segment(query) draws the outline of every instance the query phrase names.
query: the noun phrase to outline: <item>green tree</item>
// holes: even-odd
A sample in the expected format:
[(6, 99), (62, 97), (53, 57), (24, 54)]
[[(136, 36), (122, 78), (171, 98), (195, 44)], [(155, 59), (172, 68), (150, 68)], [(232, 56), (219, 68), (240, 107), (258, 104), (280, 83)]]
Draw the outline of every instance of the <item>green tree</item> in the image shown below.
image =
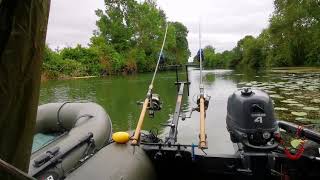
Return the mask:
[(80, 44), (75, 47), (68, 47), (56, 52), (46, 47), (46, 56), (45, 65), (43, 69), (45, 74), (50, 77), (64, 76), (112, 74), (125, 73), (144, 72), (153, 70), (157, 62), (165, 32), (166, 24), (169, 24), (166, 42), (164, 48), (165, 64), (181, 64), (187, 62), (190, 55), (187, 38), (188, 32), (187, 28), (181, 22), (168, 22), (164, 11), (159, 8), (154, 0), (149, 0), (142, 2), (138, 2), (134, 0), (121, 0), (117, 1), (111, 0), (105, 0), (105, 11), (101, 10), (96, 10), (96, 14), (99, 18), (96, 23), (98, 28), (93, 34), (87, 47), (82, 47)]
[(319, 65), (319, 60), (320, 54), (319, 50), (320, 44), (320, 35), (319, 31), (320, 25), (320, 9), (319, 2), (312, 0), (290, 0), (292, 1), (274, 0), (275, 10), (270, 21), (270, 33), (271, 37), (270, 39), (272, 46), (270, 53), (271, 53), (271, 61), (276, 66), (287, 65), (285, 66), (315, 65)]
[[(164, 35), (164, 31), (167, 23), (169, 24), (168, 32), (164, 52), (166, 59), (166, 64), (180, 64), (186, 62), (190, 54), (186, 37), (188, 32), (187, 28), (182, 24), (178, 22), (167, 22), (164, 11), (157, 7), (156, 2), (151, 0), (140, 3), (133, 0), (126, 1), (124, 0), (117, 1), (105, 0), (106, 9), (105, 11), (97, 10), (96, 13), (99, 18), (97, 22), (98, 29), (91, 40), (91, 47), (95, 47), (97, 49), (102, 49), (97, 47), (103, 47), (100, 42), (103, 41), (118, 53), (123, 61), (122, 71), (126, 71), (130, 68), (130, 71), (148, 71), (154, 69), (157, 60)], [(111, 64), (121, 62), (119, 61), (113, 60), (113, 56), (109, 57)]]
[(265, 57), (263, 57), (262, 46), (262, 44), (259, 39), (257, 39), (251, 36), (246, 36), (246, 37), (239, 41), (240, 49), (240, 51), (242, 55), (241, 65), (244, 66), (255, 69), (257, 69), (257, 70), (262, 68), (265, 67)]
[(102, 70), (102, 66), (100, 64), (98, 53), (92, 48), (87, 48), (80, 46), (82, 45), (78, 45), (74, 48), (70, 48), (70, 47), (62, 49), (60, 52), (61, 56), (64, 61), (70, 65), (74, 65), (77, 64), (73, 62), (77, 62), (80, 63), (85, 71), (84, 74), (87, 75), (98, 75), (100, 74)]
[(186, 63), (191, 54), (191, 53), (188, 47), (188, 39), (187, 41), (188, 30), (186, 26), (179, 22), (172, 22), (174, 23), (170, 23), (174, 26), (175, 30), (175, 35), (176, 47), (172, 49), (175, 49), (175, 55), (176, 62), (177, 64), (181, 64)]

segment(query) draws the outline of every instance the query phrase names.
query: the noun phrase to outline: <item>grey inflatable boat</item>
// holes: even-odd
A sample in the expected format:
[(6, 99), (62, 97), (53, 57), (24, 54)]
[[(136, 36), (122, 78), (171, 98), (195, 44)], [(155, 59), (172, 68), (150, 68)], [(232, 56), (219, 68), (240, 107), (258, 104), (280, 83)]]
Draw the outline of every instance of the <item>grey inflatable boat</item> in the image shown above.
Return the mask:
[(55, 138), (44, 146), (32, 153), (29, 168), (29, 175), (42, 179), (45, 177), (49, 177), (52, 179), (60, 179), (82, 163), (100, 149), (110, 142), (112, 131), (112, 124), (110, 118), (103, 108), (99, 105), (94, 103), (51, 103), (39, 106), (36, 123), (36, 134), (59, 134)]

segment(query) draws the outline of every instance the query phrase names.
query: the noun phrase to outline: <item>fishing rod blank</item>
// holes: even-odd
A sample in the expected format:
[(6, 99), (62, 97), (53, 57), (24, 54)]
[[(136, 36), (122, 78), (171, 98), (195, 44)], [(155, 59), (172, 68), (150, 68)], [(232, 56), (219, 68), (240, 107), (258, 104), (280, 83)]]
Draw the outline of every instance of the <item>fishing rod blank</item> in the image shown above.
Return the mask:
[(202, 52), (201, 37), (201, 27), (199, 22), (199, 55), (200, 71), (200, 88), (199, 86), (200, 90), (200, 94), (203, 94), (204, 92), (204, 90), (202, 78)]
[(201, 33), (200, 22), (199, 25), (199, 54), (200, 72), (200, 84), (199, 88), (200, 92), (199, 106), (200, 112), (200, 131), (199, 140), (200, 138), (199, 146), (201, 149), (205, 149), (207, 148), (207, 144), (205, 130), (205, 109), (208, 107), (205, 107), (205, 103), (207, 104), (205, 97), (204, 92), (204, 87), (202, 79), (202, 52), (203, 54), (201, 47)]
[(168, 30), (168, 26), (169, 24), (167, 22), (163, 41), (161, 49), (156, 66), (151, 82), (149, 86), (146, 98), (143, 103), (142, 109), (140, 115), (137, 126), (135, 130), (134, 135), (132, 138), (132, 140), (131, 144), (133, 145), (137, 145), (140, 137), (140, 134), (142, 127), (145, 115), (146, 112), (148, 108), (148, 103), (151, 107), (152, 105), (152, 93), (154, 81), (158, 70), (159, 65), (162, 55), (164, 47), (166, 40)]

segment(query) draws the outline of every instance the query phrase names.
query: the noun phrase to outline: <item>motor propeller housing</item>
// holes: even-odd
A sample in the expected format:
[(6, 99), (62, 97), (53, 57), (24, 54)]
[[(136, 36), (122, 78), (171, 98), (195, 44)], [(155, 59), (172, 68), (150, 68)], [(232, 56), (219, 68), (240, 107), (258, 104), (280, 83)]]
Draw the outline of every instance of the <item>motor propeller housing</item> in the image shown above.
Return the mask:
[(275, 119), (274, 112), (273, 104), (271, 99), (267, 93), (261, 90), (254, 89), (248, 88), (244, 88), (235, 92), (228, 98), (226, 122), (228, 131), (229, 131), (232, 142), (237, 143), (241, 143), (250, 148), (257, 149), (271, 149), (277, 147), (277, 143), (274, 142), (274, 133), (278, 132), (278, 125)]

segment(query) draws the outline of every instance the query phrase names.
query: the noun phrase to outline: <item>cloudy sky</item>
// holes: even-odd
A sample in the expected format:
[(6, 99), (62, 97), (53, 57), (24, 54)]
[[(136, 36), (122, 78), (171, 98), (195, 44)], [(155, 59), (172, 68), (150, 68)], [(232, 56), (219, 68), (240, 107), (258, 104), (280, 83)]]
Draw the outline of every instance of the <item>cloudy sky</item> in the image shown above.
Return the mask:
[[(273, 0), (157, 0), (159, 6), (166, 12), (167, 16), (170, 21), (179, 21), (186, 25), (189, 31), (188, 39), (192, 57), (196, 52), (199, 45), (198, 36), (199, 30), (199, 21), (201, 25), (202, 45), (204, 46), (209, 44), (213, 46), (219, 51), (230, 50), (236, 45), (237, 41), (246, 35), (250, 34), (256, 36), (265, 28), (268, 26), (268, 20), (273, 10)], [(94, 29), (96, 29), (95, 22), (97, 19), (93, 10), (104, 8), (104, 0), (51, 0), (51, 7), (47, 38), (47, 42), (51, 48), (70, 46), (78, 44), (87, 45)]]

